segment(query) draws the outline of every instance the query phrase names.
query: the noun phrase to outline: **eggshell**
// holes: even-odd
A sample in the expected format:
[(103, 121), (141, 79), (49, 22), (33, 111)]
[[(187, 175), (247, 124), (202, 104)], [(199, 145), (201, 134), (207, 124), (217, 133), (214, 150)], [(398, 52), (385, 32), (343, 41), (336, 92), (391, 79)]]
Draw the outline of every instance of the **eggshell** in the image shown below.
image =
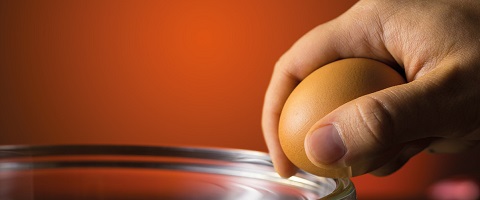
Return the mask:
[(319, 68), (308, 76), (296, 87), (287, 100), (282, 111), (279, 123), (279, 135), (280, 143), (286, 155), (296, 166), (305, 171), (319, 176), (330, 177), (347, 177), (352, 175), (349, 167), (336, 169), (323, 169), (312, 164), (307, 158), (304, 147), (304, 140), (307, 133), (314, 124), (323, 117), (338, 107), (358, 97), (384, 89), (393, 86), (405, 83), (404, 78), (392, 68), (380, 62), (374, 60), (362, 58), (350, 58), (333, 62), (324, 66)]

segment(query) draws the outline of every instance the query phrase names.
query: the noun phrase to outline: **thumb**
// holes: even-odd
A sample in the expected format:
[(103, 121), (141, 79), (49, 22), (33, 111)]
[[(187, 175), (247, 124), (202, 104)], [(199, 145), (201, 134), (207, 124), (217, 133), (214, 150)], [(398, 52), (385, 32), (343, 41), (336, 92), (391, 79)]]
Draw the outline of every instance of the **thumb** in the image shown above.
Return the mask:
[[(435, 137), (446, 138), (460, 138), (465, 137), (478, 139), (478, 114), (480, 110), (478, 104), (478, 92), (466, 92), (472, 90), (471, 85), (468, 85), (468, 81), (464, 81), (465, 73), (458, 68), (438, 67), (420, 78), (409, 83), (392, 87), (360, 97), (341, 106), (317, 122), (310, 130), (305, 141), (306, 155), (316, 165), (322, 167), (351, 167), (354, 174), (365, 173), (369, 171), (356, 172), (355, 165), (379, 165), (375, 159), (387, 162), (385, 158), (386, 152), (393, 152), (403, 145), (416, 140)], [(358, 166), (362, 169), (374, 170), (370, 166)]]

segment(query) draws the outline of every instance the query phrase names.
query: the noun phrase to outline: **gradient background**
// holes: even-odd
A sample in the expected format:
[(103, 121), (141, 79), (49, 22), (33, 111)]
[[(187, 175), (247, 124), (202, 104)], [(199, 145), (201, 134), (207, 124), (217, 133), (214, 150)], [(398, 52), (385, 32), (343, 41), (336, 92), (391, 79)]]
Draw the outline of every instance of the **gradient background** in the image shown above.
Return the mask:
[[(310, 0), (301, 2), (272, 0), (268, 1), (247, 0), (243, 1), (208, 0), (196, 1), (164, 0), (124, 1), (120, 0), (102, 1), (82, 1), (46, 0), (40, 1), (2, 0), (0, 7), (0, 144), (55, 144), (88, 143), (209, 146), (248, 149), (266, 151), (261, 131), (260, 121), (263, 98), (275, 62), (295, 41), (310, 29), (335, 17), (347, 10), (355, 1)], [(392, 195), (398, 198), (421, 197), (432, 182), (450, 173), (445, 157), (424, 154), (413, 159), (405, 168), (386, 178), (377, 178), (369, 175), (353, 178), (360, 198), (384, 198)]]

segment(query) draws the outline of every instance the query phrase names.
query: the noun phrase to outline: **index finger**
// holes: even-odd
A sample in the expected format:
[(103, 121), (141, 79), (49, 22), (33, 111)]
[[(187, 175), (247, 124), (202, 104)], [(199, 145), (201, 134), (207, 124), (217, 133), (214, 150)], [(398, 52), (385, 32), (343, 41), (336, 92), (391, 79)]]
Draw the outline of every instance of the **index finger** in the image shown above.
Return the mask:
[(330, 25), (326, 24), (317, 27), (305, 35), (292, 46), (279, 60), (276, 64), (274, 70), (272, 77), (265, 96), (262, 117), (262, 127), (265, 140), (271, 157), (276, 170), (282, 177), (289, 177), (296, 173), (296, 168), (288, 159), (281, 148), (278, 136), (278, 123), (282, 109), (288, 97), (300, 81), (301, 81), (312, 72), (321, 66), (341, 58), (335, 49), (335, 41), (337, 41), (335, 34), (331, 33)]

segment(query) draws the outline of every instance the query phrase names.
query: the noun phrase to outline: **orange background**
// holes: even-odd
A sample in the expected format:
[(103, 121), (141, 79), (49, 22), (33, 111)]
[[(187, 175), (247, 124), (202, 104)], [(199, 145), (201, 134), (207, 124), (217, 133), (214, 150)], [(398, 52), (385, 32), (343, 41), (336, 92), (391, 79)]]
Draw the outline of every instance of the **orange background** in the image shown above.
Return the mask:
[[(322, 0), (296, 1), (259, 1), (255, 0), (235, 1), (216, 0), (188, 1), (173, 0), (157, 1), (153, 0), (135, 1), (116, 0), (106, 1), (65, 1), (61, 0), (27, 1), (5, 0), (0, 3), (0, 144), (52, 144), (95, 143), (214, 146), (266, 151), (260, 125), (263, 97), (275, 62), (299, 37), (312, 28), (341, 14), (353, 4), (356, 0), (340, 1)], [(368, 175), (353, 179), (360, 198), (385, 197), (391, 195), (398, 197), (423, 195), (425, 189), (441, 171), (432, 166), (440, 165), (438, 159), (428, 155), (421, 155), (403, 169), (388, 178), (375, 178)]]

